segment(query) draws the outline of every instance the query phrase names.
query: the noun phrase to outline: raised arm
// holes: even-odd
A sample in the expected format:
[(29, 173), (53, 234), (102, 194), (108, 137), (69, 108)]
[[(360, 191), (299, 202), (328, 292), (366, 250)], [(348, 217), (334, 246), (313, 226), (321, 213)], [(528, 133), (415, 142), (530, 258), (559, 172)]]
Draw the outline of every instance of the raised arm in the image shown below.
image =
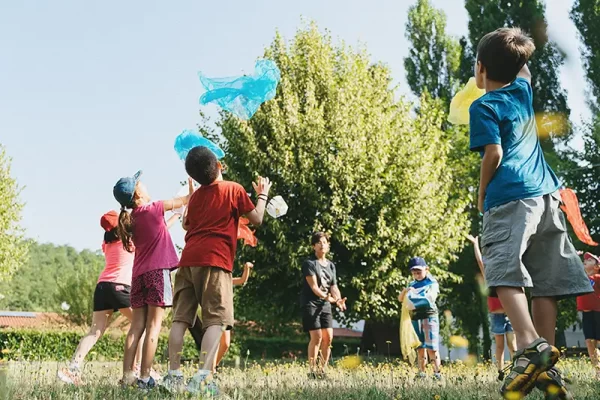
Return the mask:
[(253, 264), (250, 262), (246, 262), (244, 266), (244, 268), (242, 276), (240, 277), (233, 278), (232, 281), (234, 286), (238, 286), (245, 285), (247, 282), (249, 277), (250, 271), (253, 267)]
[(258, 196), (258, 200), (256, 206), (253, 210), (246, 214), (246, 216), (252, 225), (258, 226), (262, 224), (263, 219), (269, 192), (271, 185), (269, 178), (258, 177), (256, 184), (253, 181), (253, 186)]
[(181, 217), (179, 214), (174, 214), (167, 220), (166, 224), (168, 229), (170, 229), (175, 222)]
[(164, 211), (169, 211), (177, 209), (186, 206), (189, 202), (190, 198), (194, 191), (193, 182), (192, 178), (188, 178), (189, 194), (186, 196), (173, 198), (173, 199), (163, 201)]

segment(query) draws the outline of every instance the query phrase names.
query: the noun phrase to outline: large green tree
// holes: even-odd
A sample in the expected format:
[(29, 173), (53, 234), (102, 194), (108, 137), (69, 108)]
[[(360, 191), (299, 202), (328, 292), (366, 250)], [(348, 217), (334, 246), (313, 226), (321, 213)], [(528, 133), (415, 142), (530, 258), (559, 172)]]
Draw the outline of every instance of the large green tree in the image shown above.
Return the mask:
[(590, 86), (589, 92), (593, 95), (589, 97), (588, 103), (597, 114), (598, 110), (598, 99), (600, 95), (600, 32), (597, 27), (600, 22), (600, 1), (596, 0), (576, 0), (571, 10), (571, 18), (578, 30), (580, 38), (583, 44), (582, 51), (582, 59), (585, 73)]
[(444, 104), (448, 104), (456, 91), (459, 83), (458, 74), (461, 57), (461, 50), (458, 40), (446, 34), (446, 16), (444, 12), (432, 6), (430, 0), (418, 0), (416, 4), (410, 7), (408, 13), (408, 21), (406, 25), (406, 36), (412, 45), (409, 51), (409, 56), (405, 58), (404, 63), (407, 81), (411, 89), (417, 96), (421, 96), (425, 90), (433, 97), (442, 100)]
[(398, 319), (398, 293), (407, 282), (406, 263), (409, 257), (419, 254), (429, 259), (442, 280), (449, 277), (444, 268), (462, 243), (461, 235), (468, 222), (463, 213), (466, 201), (451, 201), (451, 190), (455, 178), (448, 164), (449, 146), (441, 129), (444, 114), (437, 103), (425, 94), (420, 101), (421, 113), (416, 117), (411, 115), (411, 104), (395, 98), (389, 70), (383, 65), (371, 62), (365, 51), (333, 44), (330, 36), (321, 34), (315, 24), (299, 29), (293, 41), (288, 43), (278, 34), (263, 56), (275, 61), (281, 70), (281, 79), (275, 99), (264, 104), (252, 119), (246, 122), (224, 114), (219, 122), (227, 155), (225, 159), (228, 177), (248, 187), (257, 174), (270, 177), (274, 183), (271, 195), (282, 195), (289, 204), (288, 214), (280, 219), (267, 219), (257, 232), (259, 243), (258, 248), (243, 248), (239, 253), (240, 260), (255, 260), (256, 275), (239, 294), (240, 309), (238, 315), (278, 326), (285, 322), (299, 320), (298, 297), (303, 279), (300, 269), (302, 261), (312, 253), (309, 240), (312, 231), (324, 230), (332, 234), (332, 256), (337, 265), (342, 292), (349, 300), (348, 318), (388, 322)]
[(4, 146), (0, 144), (0, 282), (10, 278), (10, 276), (25, 262), (27, 255), (27, 243), (23, 237), (24, 230), (20, 227), (21, 213), (24, 205), (19, 198), (21, 190), (15, 179), (11, 175), (11, 160), (8, 156)]

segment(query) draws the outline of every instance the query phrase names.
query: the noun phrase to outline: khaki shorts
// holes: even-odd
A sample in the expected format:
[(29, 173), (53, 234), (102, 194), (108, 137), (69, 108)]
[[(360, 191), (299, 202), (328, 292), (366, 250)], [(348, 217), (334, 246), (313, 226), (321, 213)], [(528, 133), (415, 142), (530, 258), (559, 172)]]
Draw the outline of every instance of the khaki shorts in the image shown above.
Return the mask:
[(561, 200), (559, 192), (543, 196), (515, 201), (492, 208), (484, 214), (481, 244), (486, 281), (489, 288), (504, 287), (531, 287), (531, 294), (535, 297), (551, 297), (562, 298), (576, 296), (591, 292), (592, 288), (581, 261), (568, 235), (564, 215), (560, 208)]
[(175, 277), (173, 308), (173, 321), (186, 323), (189, 327), (193, 326), (197, 315), (198, 306), (201, 306), (202, 322), (202, 329), (215, 325), (225, 326), (227, 330), (232, 328), (234, 323), (233, 308), (233, 293), (232, 274), (224, 269), (216, 267), (180, 267), (177, 271)]

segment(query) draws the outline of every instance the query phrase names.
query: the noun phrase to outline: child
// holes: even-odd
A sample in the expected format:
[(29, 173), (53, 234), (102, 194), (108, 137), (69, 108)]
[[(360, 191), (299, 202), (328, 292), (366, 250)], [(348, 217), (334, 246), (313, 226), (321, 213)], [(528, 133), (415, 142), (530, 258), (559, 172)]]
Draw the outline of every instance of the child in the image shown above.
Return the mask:
[[(506, 341), (511, 358), (516, 350), (516, 340), (511, 323), (504, 311), (501, 303), (497, 297), (487, 297), (490, 320), (491, 331), (494, 336), (496, 347), (496, 362), (498, 370), (498, 380), (504, 380), (504, 359), (505, 337), (506, 335)], [(478, 237), (474, 237), (468, 234), (467, 239), (472, 242), (474, 246), (475, 257), (482, 275), (485, 275), (483, 262), (479, 245)]]
[(222, 177), (222, 165), (208, 148), (201, 146), (193, 148), (188, 154), (185, 163), (187, 173), (201, 185), (192, 196), (183, 219), (183, 226), (186, 231), (185, 243), (175, 281), (173, 323), (169, 337), (169, 353), (170, 369), (163, 382), (166, 389), (172, 391), (180, 391), (183, 385), (183, 376), (180, 370), (180, 357), (185, 331), (194, 324), (198, 307), (201, 306), (204, 333), (202, 341), (200, 369), (192, 378), (187, 387), (188, 392), (199, 393), (202, 388), (203, 394), (214, 395), (219, 393), (214, 382), (209, 380), (223, 331), (231, 329), (233, 325), (233, 288), (231, 275), (236, 251), (238, 222), (241, 216), (245, 215), (253, 225), (258, 226), (262, 223), (269, 190), (271, 186), (269, 179), (259, 177), (257, 183), (253, 185), (258, 195), (257, 206), (254, 206), (244, 188), (237, 183), (224, 181)]
[[(125, 251), (117, 233), (118, 220), (119, 216), (115, 211), (109, 211), (101, 217), (100, 224), (105, 231), (102, 246), (102, 250), (105, 256), (105, 267), (98, 279), (93, 299), (94, 309), (92, 323), (89, 331), (81, 340), (70, 362), (68, 367), (58, 372), (58, 378), (65, 383), (77, 385), (81, 384), (81, 364), (91, 349), (107, 328), (110, 317), (117, 310), (128, 319), (132, 321), (132, 312), (130, 304), (130, 288), (132, 276), (132, 270), (134, 255)], [(136, 355), (136, 359), (139, 363), (141, 356), (141, 346)]]
[(577, 310), (582, 312), (582, 322), (584, 335), (589, 356), (593, 365), (596, 370), (596, 378), (600, 380), (600, 363), (598, 359), (597, 350), (598, 341), (600, 341), (600, 258), (590, 253), (584, 253), (584, 264), (585, 270), (593, 287), (594, 292), (577, 298)]
[[(122, 383), (126, 385), (134, 384), (136, 380), (133, 370), (134, 358), (142, 336), (145, 330), (146, 336), (143, 345), (141, 371), (137, 383), (138, 388), (151, 390), (155, 385), (155, 381), (150, 375), (164, 313), (164, 308), (172, 306), (172, 290), (170, 276), (170, 270), (176, 268), (179, 261), (168, 228), (180, 216), (174, 215), (166, 224), (164, 218), (165, 211), (176, 209), (188, 203), (193, 187), (190, 179), (189, 183), (190, 195), (165, 201), (152, 202), (147, 190), (140, 180), (141, 170), (132, 177), (121, 178), (116, 184), (113, 190), (114, 197), (121, 204), (121, 212), (119, 216), (118, 234), (125, 250), (132, 252), (135, 245), (135, 254), (133, 266), (131, 292), (131, 303), (133, 310), (133, 319), (126, 339)], [(125, 209), (132, 209), (131, 213)]]
[(439, 353), (439, 325), (438, 310), (435, 303), (437, 297), (439, 293), (439, 286), (437, 282), (429, 272), (429, 268), (423, 258), (419, 257), (414, 257), (409, 262), (409, 268), (414, 280), (400, 294), (398, 299), (402, 303), (405, 296), (408, 296), (412, 310), (411, 315), (413, 326), (422, 344), (418, 349), (418, 360), (419, 372), (418, 377), (423, 378), (426, 376), (425, 371), (428, 357), (433, 362), (435, 379), (441, 379), (440, 367), (441, 363)]
[[(528, 395), (542, 374), (540, 385), (544, 388), (549, 381), (566, 396), (566, 389), (557, 370), (551, 369), (558, 360), (560, 353), (553, 345), (557, 310), (557, 299), (589, 293), (591, 288), (581, 262), (568, 236), (564, 216), (560, 208), (559, 181), (545, 160), (538, 138), (534, 111), (530, 72), (526, 64), (535, 49), (534, 42), (518, 28), (501, 28), (484, 36), (478, 44), (475, 71), (477, 86), (487, 92), (470, 106), (470, 149), (482, 154), (478, 207), (484, 215), (481, 242), (487, 284), (498, 296), (514, 328), (518, 350), (514, 355), (511, 370), (504, 382), (501, 391), (506, 398)], [(524, 287), (531, 287), (533, 321), (530, 315)]]

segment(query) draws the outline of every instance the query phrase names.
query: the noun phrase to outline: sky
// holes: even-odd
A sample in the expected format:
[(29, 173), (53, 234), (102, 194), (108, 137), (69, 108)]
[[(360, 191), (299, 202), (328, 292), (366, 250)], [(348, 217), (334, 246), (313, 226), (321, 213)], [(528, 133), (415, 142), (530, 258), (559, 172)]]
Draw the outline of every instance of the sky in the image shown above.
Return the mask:
[[(269, 0), (214, 2), (183, 0), (172, 2), (145, 0), (82, 2), (77, 0), (43, 1), (24, 0), (0, 2), (0, 139), (12, 160), (12, 175), (23, 188), (21, 198), (25, 203), (22, 222), (27, 236), (42, 242), (71, 245), (78, 249), (99, 249), (103, 234), (98, 220), (105, 211), (119, 208), (112, 195), (112, 187), (119, 177), (132, 174), (140, 168), (144, 171), (143, 179), (155, 200), (174, 197), (187, 174), (172, 148), (174, 139), (183, 129), (194, 129), (198, 121), (199, 97), (204, 92), (196, 75), (199, 70), (211, 77), (230, 76), (252, 72), (255, 60), (271, 42), (277, 29), (290, 40), (304, 19), (316, 21), (321, 29), (328, 29), (333, 36), (351, 45), (365, 44), (374, 60), (388, 64), (401, 93), (409, 95), (402, 62), (410, 47), (404, 35), (408, 7), (417, 0), (325, 0), (308, 0), (292, 2)], [(568, 92), (573, 121), (577, 123), (590, 117), (585, 102), (585, 82), (578, 51), (579, 44), (575, 28), (567, 16), (573, 0), (547, 0), (547, 13), (550, 38), (558, 42), (569, 56), (561, 72), (561, 83)], [(462, 0), (433, 0), (434, 5), (444, 10), (448, 17), (448, 32), (458, 37), (466, 34), (468, 18)], [(174, 241), (183, 244), (183, 231), (177, 226), (172, 229)], [(205, 107), (209, 115), (217, 115), (213, 105)]]

